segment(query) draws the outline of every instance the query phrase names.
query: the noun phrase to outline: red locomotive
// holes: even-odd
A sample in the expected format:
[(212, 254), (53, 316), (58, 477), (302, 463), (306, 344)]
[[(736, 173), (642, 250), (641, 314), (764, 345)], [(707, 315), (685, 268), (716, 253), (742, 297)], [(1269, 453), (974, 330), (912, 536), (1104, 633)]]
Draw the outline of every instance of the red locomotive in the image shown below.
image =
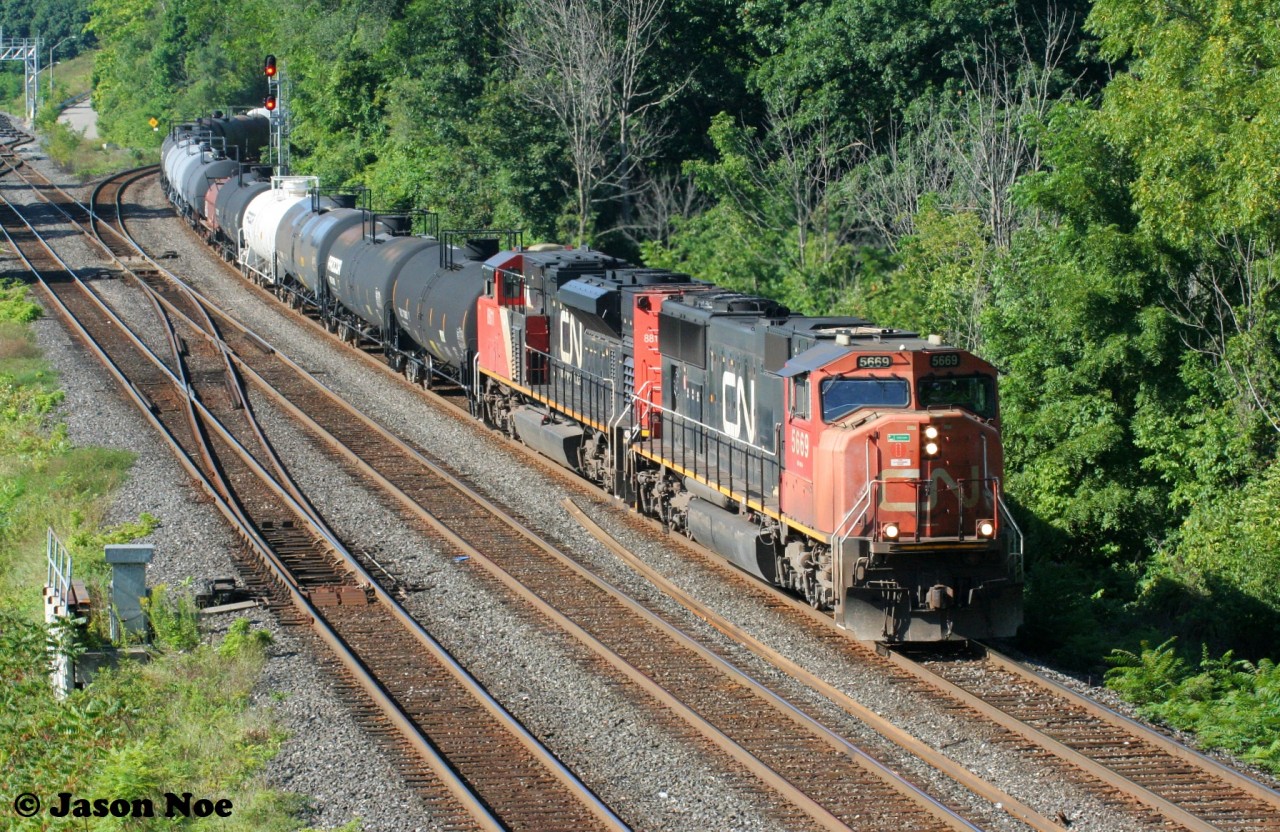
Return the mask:
[(564, 465), (590, 478), (764, 580), (800, 593), (816, 608), (834, 608), (837, 620), (862, 638), (911, 641), (1010, 636), (1021, 622), (1021, 536), (1001, 501), (1002, 462), (995, 368), (970, 354), (908, 332), (877, 328), (862, 319), (802, 317), (769, 300), (735, 293), (670, 272), (631, 268), (599, 252), (554, 249), (502, 253), (485, 264), (486, 288), (477, 305), (477, 393), (484, 418)]

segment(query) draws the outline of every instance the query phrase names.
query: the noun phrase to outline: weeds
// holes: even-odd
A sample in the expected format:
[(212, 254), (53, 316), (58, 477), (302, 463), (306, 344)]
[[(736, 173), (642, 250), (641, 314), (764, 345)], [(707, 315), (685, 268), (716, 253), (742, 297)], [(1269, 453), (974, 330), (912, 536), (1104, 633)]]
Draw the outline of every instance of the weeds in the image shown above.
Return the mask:
[[(87, 580), (95, 597), (104, 598), (107, 573), (102, 547), (151, 534), (160, 520), (145, 513), (136, 521), (103, 528), (100, 520), (113, 492), (125, 479), (134, 456), (123, 451), (74, 447), (53, 417), (62, 400), (54, 373), (41, 361), (22, 322), (32, 321), (39, 312), (20, 283), (0, 282), (0, 794), (69, 792), (92, 797), (159, 798), (166, 791), (232, 799), (235, 815), (216, 824), (219, 832), (288, 832), (299, 829), (302, 799), (263, 787), (259, 773), (278, 748), (283, 735), (269, 722), (269, 714), (249, 709), (249, 695), (262, 670), (269, 635), (239, 621), (219, 648), (200, 644), (197, 617), (189, 595), (157, 587), (148, 603), (160, 647), (148, 665), (128, 663), (99, 673), (90, 686), (57, 700), (48, 679), (48, 648), (52, 642), (82, 653), (84, 632), (76, 625), (52, 631), (39, 622), (40, 586), (44, 578), (44, 529), (52, 525), (74, 554), (76, 577)], [(84, 832), (213, 827), (163, 818), (130, 820), (124, 828), (116, 818), (84, 820)], [(5, 817), (6, 828), (23, 831), (44, 828), (49, 817)]]
[(242, 618), (236, 620), (231, 626), (227, 635), (218, 649), (219, 654), (227, 658), (234, 658), (244, 656), (261, 656), (273, 640), (269, 631), (261, 629), (253, 630), (250, 620)]
[(142, 606), (148, 617), (157, 643), (170, 651), (185, 652), (193, 650), (200, 642), (197, 610), (189, 592), (171, 593), (166, 585), (161, 584), (153, 587), (149, 598), (143, 599)]
[(1142, 715), (1181, 730), (1194, 731), (1205, 746), (1233, 752), (1258, 765), (1280, 775), (1280, 670), (1273, 661), (1262, 659), (1257, 664), (1235, 659), (1230, 651), (1215, 659), (1203, 648), (1198, 665), (1193, 667), (1175, 652), (1173, 639), (1153, 648), (1144, 643), (1141, 652), (1114, 650), (1110, 660), (1115, 666), (1106, 673), (1106, 685), (1137, 705)]

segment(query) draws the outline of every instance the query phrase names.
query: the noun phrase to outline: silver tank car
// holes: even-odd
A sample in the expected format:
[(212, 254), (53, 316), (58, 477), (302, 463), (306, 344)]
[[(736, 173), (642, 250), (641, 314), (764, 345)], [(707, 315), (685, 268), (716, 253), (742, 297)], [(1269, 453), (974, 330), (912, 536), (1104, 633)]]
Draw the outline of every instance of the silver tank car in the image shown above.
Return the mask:
[(204, 152), (199, 157), (200, 161), (187, 167), (176, 185), (178, 192), (196, 214), (205, 219), (209, 219), (205, 214), (206, 195), (215, 180), (226, 178), (238, 173), (239, 163), (218, 154)]
[(161, 157), (165, 162), (164, 173), (171, 181), (169, 163), (170, 154), (177, 145), (191, 142), (208, 144), (212, 150), (220, 150), (229, 158), (241, 161), (249, 161), (259, 158), (262, 149), (269, 141), (269, 122), (266, 110), (256, 109), (248, 113), (227, 118), (218, 113), (213, 116), (175, 125), (162, 142)]
[[(318, 299), (333, 294), (327, 278), (328, 262), (331, 249), (336, 241), (354, 228), (356, 237), (360, 237), (364, 211), (347, 208), (335, 208), (319, 214), (312, 214), (297, 227), (290, 249), (292, 254), (287, 270)], [(332, 279), (335, 287), (339, 277), (336, 273)]]
[(238, 236), (243, 220), (244, 212), (255, 197), (270, 188), (269, 177), (264, 179), (257, 171), (252, 171), (228, 180), (219, 191), (216, 203), (216, 219), (221, 232), (228, 240), (238, 243)]

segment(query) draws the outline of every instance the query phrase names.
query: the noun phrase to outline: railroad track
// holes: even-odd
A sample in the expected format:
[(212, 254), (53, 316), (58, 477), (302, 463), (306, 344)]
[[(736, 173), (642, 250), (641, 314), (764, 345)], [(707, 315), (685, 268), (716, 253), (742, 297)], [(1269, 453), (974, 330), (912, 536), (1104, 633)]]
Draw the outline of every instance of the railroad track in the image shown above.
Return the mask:
[[(1248, 788), (1237, 813), (1233, 814), (1228, 805), (1240, 795), (1233, 797), (1227, 789), (1193, 789), (1186, 784), (1205, 776), (1204, 770), (1195, 763), (1183, 760), (1181, 764), (1192, 767), (1178, 772), (1170, 768), (1157, 765), (1152, 769), (1147, 781), (1152, 788), (1140, 786), (1150, 794), (1156, 795), (1160, 800), (1136, 799), (1131, 796), (1122, 798), (1121, 802), (1144, 806), (1148, 821), (1157, 826), (1170, 820), (1187, 828), (1224, 829), (1275, 829), (1274, 820), (1277, 815), (1276, 803), (1268, 803), (1275, 795), (1264, 788), (1259, 795), (1248, 794)], [(1112, 780), (1105, 776), (1099, 777), (1120, 795), (1128, 791), (1127, 784), (1142, 779), (1141, 775), (1130, 779), (1132, 772), (1122, 771), (1120, 779)], [(348, 461), (355, 465), (368, 464), (362, 453), (375, 457), (377, 452), (367, 448), (362, 451), (350, 446), (347, 450)], [(472, 519), (464, 514), (448, 518), (451, 524), (466, 525)], [(1160, 783), (1162, 778), (1170, 783), (1169, 797), (1159, 797)], [(910, 671), (917, 681), (938, 689), (938, 685), (925, 679), (918, 672)], [(1052, 714), (1055, 707), (1050, 700), (1045, 703), (1042, 714)], [(403, 499), (420, 505), (420, 501), (405, 490)], [(965, 708), (972, 705), (952, 689), (949, 694), (965, 702)], [(322, 429), (323, 425), (317, 422), (312, 429)], [(306, 411), (300, 408), (297, 415), (305, 416)], [(1121, 745), (1134, 740), (1119, 739)], [(1174, 751), (1174, 756), (1180, 759), (1185, 756)], [(1030, 715), (1029, 720), (1034, 726), (1035, 718)], [(1213, 818), (1212, 825), (1204, 817)], [(1217, 773), (1208, 775), (1218, 779)], [(387, 478), (388, 482), (394, 482), (393, 478)], [(922, 671), (929, 676), (931, 671)], [(907, 666), (899, 665), (900, 670)], [(1186, 752), (1194, 756), (1194, 752)], [(868, 826), (858, 828), (874, 828)]]
[(785, 798), (792, 808), (779, 817), (787, 826), (833, 828), (974, 828), (968, 822), (839, 736), (578, 566), (574, 560), (528, 530), (417, 449), (407, 446), (331, 393), (320, 382), (232, 320), (222, 319), (226, 340), (246, 378), (325, 441), (339, 455), (397, 498), (408, 513), (424, 525), (424, 533), (484, 566), (501, 590), (551, 621), (653, 700), (658, 722), (670, 724), (672, 713), (710, 744)]
[[(1101, 800), (1151, 826), (1225, 832), (1280, 830), (1280, 793), (1152, 729), (1123, 716), (982, 645), (973, 645), (980, 655), (970, 658), (941, 654), (920, 662), (903, 653), (852, 641), (832, 626), (828, 618), (800, 601), (783, 596), (724, 566), (716, 557), (682, 541), (714, 569), (779, 611), (792, 625), (822, 644), (822, 652), (857, 664), (874, 666), (881, 675), (894, 678), (907, 697), (935, 697), (956, 713), (967, 712), (1000, 728), (1006, 735), (997, 742), (1033, 751), (1026, 765), (1043, 768), (1049, 755), (1058, 760), (1057, 766), (1074, 768)], [(713, 626), (730, 631), (736, 627), (647, 565), (578, 510), (579, 520), (630, 566)], [(793, 666), (766, 645), (746, 637), (749, 648), (795, 675), (812, 676), (809, 670)], [(656, 532), (650, 522), (629, 516), (629, 526), (647, 535)], [(828, 694), (850, 710), (861, 710), (857, 703), (841, 701), (838, 689)], [(1071, 819), (1063, 812), (1056, 826), (1067, 827)], [(828, 683), (817, 678), (809, 683), (822, 689)]]
[[(1079, 753), (1070, 753), (1067, 746), (1056, 742), (1045, 733), (1016, 719), (994, 720), (1009, 732), (1011, 744), (1022, 744), (1029, 740), (1040, 755), (1048, 753), (1058, 757), (1062, 764), (1086, 772), (1087, 787), (1097, 792), (1102, 802), (1154, 826), (1163, 826), (1170, 822), (1194, 829), (1274, 828), (1266, 823), (1269, 816), (1280, 812), (1275, 793), (1262, 786), (1259, 793), (1246, 788), (1236, 793), (1216, 789), (1198, 794), (1194, 800), (1186, 800), (1189, 794), (1161, 797), (1156, 790), (1148, 788), (1136, 778), (1130, 778), (1122, 765), (1117, 773)], [(1183, 748), (1182, 758), (1188, 756), (1197, 760), (1190, 773), (1169, 766), (1155, 771), (1152, 776), (1156, 780), (1165, 775), (1175, 782), (1180, 778), (1201, 776), (1232, 781), (1232, 775), (1219, 772), (1215, 763)], [(1013, 800), (1007, 799), (1000, 802), (1014, 814), (1037, 828), (1060, 828), (1071, 822), (1065, 814), (1050, 822)], [(925, 695), (935, 695), (939, 690), (970, 705), (956, 692), (913, 673), (918, 691)], [(363, 465), (368, 451), (358, 450), (359, 442), (355, 442), (348, 455), (352, 464)], [(949, 769), (945, 762), (930, 758), (931, 763), (944, 770)], [(453, 523), (463, 525), (469, 523), (469, 518), (450, 518)], [(982, 784), (968, 783), (976, 793), (981, 793)], [(558, 470), (539, 459), (543, 467), (559, 474)], [(859, 710), (852, 703), (846, 703), (851, 714)], [(383, 367), (382, 362), (366, 354), (367, 359)], [(889, 727), (880, 731), (888, 737), (892, 732)], [(952, 776), (962, 781), (962, 774), (952, 771)], [(828, 619), (822, 625), (833, 633)], [(834, 636), (838, 642), (846, 640), (838, 633)], [(932, 689), (926, 693), (920, 683)], [(1136, 725), (1131, 730), (1146, 730)], [(289, 308), (296, 309), (298, 305), (294, 302)], [(904, 685), (910, 680), (902, 676)], [(580, 488), (581, 483), (570, 479)]]
[[(433, 820), (448, 829), (618, 829), (626, 826), (511, 716), (391, 599), (373, 587), (374, 583), (308, 506), (293, 497), (297, 487), (282, 485), (284, 470), (255, 423), (226, 351), (216, 337), (194, 337), (202, 329), (170, 301), (150, 292), (169, 332), (174, 367), (162, 360), (65, 264), (11, 203), (0, 204), (0, 222), (8, 239), (38, 279), (49, 301), (115, 376), (258, 557), (240, 559), (262, 591), (283, 611), (287, 599), (294, 621), (308, 623), (331, 649), (353, 684), (379, 708), (377, 720), (396, 729), (397, 742), (409, 747), (423, 763), (407, 778), (425, 791), (424, 799), (441, 813)], [(270, 460), (270, 471), (242, 441), (248, 433), (259, 439), (258, 454)], [(189, 328), (187, 339), (177, 334), (176, 321)], [(200, 304), (187, 296), (188, 311), (197, 312)], [(53, 193), (45, 182), (41, 195)]]
[(1038, 741), (1116, 787), (1138, 796), (1142, 802), (1185, 828), (1202, 832), (1280, 832), (1280, 795), (1248, 777), (1041, 676), (993, 650), (980, 647), (980, 655), (971, 659), (915, 660), (895, 654), (894, 662), (922, 678), (922, 671), (931, 677), (927, 681), (1012, 730), (1031, 730)]
[[(846, 772), (843, 766), (817, 766), (826, 773), (827, 802), (836, 804), (836, 809), (843, 812), (848, 822), (862, 828), (974, 828), (829, 731), (817, 731), (818, 739), (827, 745), (808, 750), (808, 758), (786, 748), (796, 742), (787, 732), (757, 730), (745, 738), (754, 743), (754, 754), (736, 742), (726, 739), (683, 704), (633, 672), (633, 677), (647, 685), (663, 704), (684, 715), (701, 729), (719, 738), (719, 743), (733, 757), (790, 800), (795, 809), (789, 817), (783, 815), (789, 826), (806, 827), (843, 828), (846, 824), (827, 809), (759, 762), (756, 754), (789, 755), (773, 761), (795, 772), (806, 772), (806, 779), (812, 780), (812, 764), (831, 754), (832, 749), (846, 752), (855, 771)], [(320, 597), (333, 597), (325, 605), (338, 607), (324, 612), (342, 637), (357, 646), (364, 657), (377, 656), (381, 650), (392, 656), (404, 656), (404, 645), (388, 638), (389, 627), (384, 624), (354, 617), (364, 598), (364, 592), (357, 588), (316, 574), (315, 542), (298, 538), (297, 526), (287, 521), (276, 522), (265, 520), (258, 523), (261, 533), (290, 574), (297, 572), (299, 563), (306, 563), (312, 573), (299, 583), (299, 589), (310, 596), (324, 590), (334, 590)], [(253, 503), (261, 513), (272, 497), (235, 472), (228, 472), (226, 478), (231, 481), (224, 491), (238, 495), (245, 504)], [(234, 343), (239, 336), (245, 340), (238, 345), (246, 354), (268, 356), (272, 354), (261, 339), (245, 331), (227, 336)], [(184, 294), (174, 303), (155, 294), (169, 314), (183, 321), (190, 328), (199, 328), (199, 321), (185, 315), (200, 310), (188, 309), (185, 313), (177, 308), (192, 299)], [(466, 728), (455, 733), (461, 745), (450, 758), (451, 763), (458, 759), (467, 762), (465, 749), (477, 747), (477, 732)], [(740, 719), (754, 711), (719, 703), (721, 719)], [(666, 660), (667, 673), (674, 678), (680, 675), (679, 655)], [(454, 515), (454, 522), (473, 527), (479, 515), (474, 513), (464, 516)], [(219, 454), (224, 453), (237, 441), (232, 435), (220, 436)], [(325, 395), (317, 410), (326, 413), (333, 413), (333, 400)], [(701, 691), (704, 709), (711, 709), (714, 692)], [(222, 343), (215, 328), (210, 326), (204, 332), (210, 342)], [(492, 765), (493, 748), (486, 748), (482, 757)], [(184, 343), (185, 354), (195, 353), (189, 336)], [(427, 676), (420, 668), (413, 668), (416, 672), (408, 675), (419, 678)], [(698, 679), (685, 682), (697, 689), (704, 687)], [(633, 646), (652, 649), (652, 644), (647, 641)], [(247, 408), (243, 396), (237, 396), (241, 409)], [(143, 271), (144, 282), (150, 282), (151, 272)], [(564, 812), (552, 813), (563, 822)], [(97, 226), (103, 227), (102, 216), (97, 216)], [(489, 546), (495, 541), (480, 539), (484, 545)], [(571, 822), (569, 826), (579, 828), (583, 823)], [(625, 663), (615, 659), (615, 666), (624, 667)], [(259, 479), (270, 481), (258, 470)], [(550, 606), (544, 610), (555, 618)], [(402, 704), (411, 697), (401, 696)], [(543, 822), (535, 828), (548, 828)], [(921, 821), (922, 809), (927, 820)], [(220, 354), (230, 355), (224, 348)]]

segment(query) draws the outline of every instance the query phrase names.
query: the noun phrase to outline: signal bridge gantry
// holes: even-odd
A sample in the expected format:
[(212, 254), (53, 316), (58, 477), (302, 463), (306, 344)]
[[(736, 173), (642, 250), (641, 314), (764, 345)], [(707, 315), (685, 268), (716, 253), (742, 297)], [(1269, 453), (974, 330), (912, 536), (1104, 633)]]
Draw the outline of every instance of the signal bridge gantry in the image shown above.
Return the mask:
[(0, 30), (0, 61), (23, 61), (25, 66), (25, 117), (28, 123), (33, 125), (39, 105), (38, 73), (40, 69), (39, 60), (42, 43), (41, 38), (5, 38)]

